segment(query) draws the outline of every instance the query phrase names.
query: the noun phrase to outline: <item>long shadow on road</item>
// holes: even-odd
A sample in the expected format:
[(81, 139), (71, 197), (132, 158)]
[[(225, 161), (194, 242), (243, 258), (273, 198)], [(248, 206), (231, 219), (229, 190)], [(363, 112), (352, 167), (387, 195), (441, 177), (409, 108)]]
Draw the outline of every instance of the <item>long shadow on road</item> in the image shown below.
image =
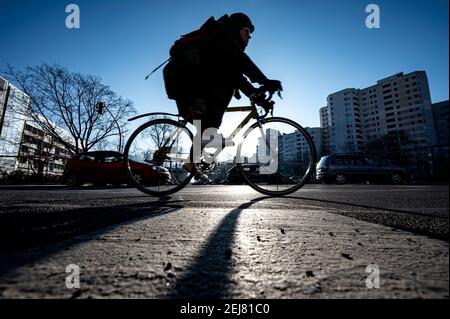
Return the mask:
[[(10, 272), (17, 268), (30, 263), (35, 263), (39, 260), (69, 248), (73, 245), (79, 244), (81, 240), (73, 241), (66, 240), (60, 245), (41, 247), (45, 245), (59, 242), (80, 235), (95, 231), (104, 232), (110, 231), (112, 227), (136, 222), (138, 220), (152, 218), (173, 212), (183, 207), (175, 201), (170, 201), (167, 197), (156, 201), (145, 203), (75, 209), (56, 212), (43, 212), (34, 214), (26, 213), (0, 213), (0, 282), (7, 277)], [(13, 262), (9, 261), (8, 254), (30, 248), (38, 248), (27, 252)]]
[(229, 212), (223, 219), (214, 231), (208, 238), (205, 246), (199, 253), (193, 262), (187, 268), (187, 270), (182, 277), (178, 278), (173, 286), (165, 297), (168, 298), (187, 298), (196, 299), (201, 298), (216, 299), (227, 298), (232, 287), (232, 283), (230, 278), (233, 270), (232, 250), (235, 236), (235, 231), (238, 219), (242, 211), (261, 201), (271, 197), (260, 197), (243, 204)]

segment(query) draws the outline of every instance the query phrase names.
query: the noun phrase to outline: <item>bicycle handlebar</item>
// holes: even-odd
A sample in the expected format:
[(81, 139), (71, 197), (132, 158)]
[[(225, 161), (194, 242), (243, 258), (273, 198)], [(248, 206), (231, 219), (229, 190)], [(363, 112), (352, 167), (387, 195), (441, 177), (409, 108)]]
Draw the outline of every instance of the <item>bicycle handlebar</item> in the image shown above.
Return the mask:
[(262, 116), (265, 117), (271, 112), (273, 113), (273, 109), (275, 102), (273, 101), (272, 100), (274, 93), (277, 93), (280, 98), (282, 98), (281, 93), (281, 89), (274, 91), (269, 90), (266, 86), (264, 86), (264, 85), (257, 89), (257, 92), (253, 98), (251, 99), (252, 103), (261, 107), (265, 110), (265, 114)]

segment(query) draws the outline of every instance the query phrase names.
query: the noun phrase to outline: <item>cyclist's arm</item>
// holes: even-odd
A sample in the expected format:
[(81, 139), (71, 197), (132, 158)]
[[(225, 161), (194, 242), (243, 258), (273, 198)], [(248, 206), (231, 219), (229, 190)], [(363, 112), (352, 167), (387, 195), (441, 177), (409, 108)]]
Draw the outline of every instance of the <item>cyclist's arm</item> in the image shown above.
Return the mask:
[[(243, 51), (242, 55), (240, 60), (242, 69), (242, 73), (248, 77), (252, 83), (256, 82), (264, 86), (264, 89), (272, 93), (272, 94), (276, 92), (282, 91), (282, 86), (280, 81), (276, 80), (269, 80), (259, 69)], [(241, 81), (241, 86), (245, 88), (242, 90), (248, 97), (252, 97), (248, 93), (252, 94), (256, 93), (254, 89), (251, 93), (251, 87), (247, 84)], [(246, 89), (248, 91), (243, 91)]]
[(240, 69), (242, 73), (248, 77), (252, 83), (258, 83), (262, 85), (268, 81), (268, 79), (263, 73), (254, 63), (250, 58), (245, 52), (241, 52), (239, 53), (237, 61)]
[(246, 77), (242, 75), (239, 82), (238, 89), (248, 97), (250, 97), (257, 92), (254, 86), (248, 81)]

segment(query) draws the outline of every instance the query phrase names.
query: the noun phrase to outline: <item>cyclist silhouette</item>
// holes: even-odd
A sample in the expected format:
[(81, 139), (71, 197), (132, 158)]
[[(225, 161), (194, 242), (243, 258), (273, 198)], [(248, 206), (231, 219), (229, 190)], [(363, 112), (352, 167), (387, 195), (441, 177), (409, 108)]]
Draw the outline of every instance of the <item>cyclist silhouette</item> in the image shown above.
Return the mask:
[[(223, 116), (233, 96), (240, 98), (239, 90), (252, 100), (257, 99), (261, 92), (249, 82), (261, 84), (266, 91), (274, 92), (282, 90), (281, 81), (268, 79), (244, 51), (248, 44), (252, 34), (255, 29), (249, 17), (242, 13), (234, 13), (229, 16), (225, 15), (216, 20), (212, 17), (198, 30), (184, 36), (174, 44), (170, 51), (172, 58), (164, 70), (164, 76), (168, 98), (175, 99), (180, 115), (191, 123), (195, 120), (201, 120), (201, 130), (196, 134), (202, 134), (208, 128), (218, 129), (221, 125)], [(193, 164), (188, 163), (183, 167), (189, 171), (196, 169)], [(207, 179), (206, 175), (199, 172), (195, 178)], [(225, 141), (222, 137), (222, 145), (230, 145), (231, 141)], [(208, 141), (202, 141), (202, 147), (206, 144), (211, 145)]]

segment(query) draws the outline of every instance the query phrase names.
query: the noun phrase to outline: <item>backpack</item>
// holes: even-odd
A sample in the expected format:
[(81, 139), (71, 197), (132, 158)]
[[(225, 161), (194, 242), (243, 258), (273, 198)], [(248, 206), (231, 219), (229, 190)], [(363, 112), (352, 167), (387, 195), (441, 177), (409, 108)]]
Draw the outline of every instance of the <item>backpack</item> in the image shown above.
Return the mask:
[(199, 70), (201, 67), (201, 62), (199, 56), (199, 49), (206, 43), (215, 36), (219, 28), (220, 23), (213, 18), (215, 17), (210, 17), (200, 28), (182, 36), (174, 42), (169, 52), (171, 57), (169, 62), (164, 68), (163, 73), (164, 81), (167, 95), (169, 99), (176, 99), (178, 96), (186, 94), (188, 78), (193, 72), (192, 70)]
[(200, 28), (187, 34), (181, 36), (181, 38), (175, 41), (169, 52), (171, 57), (173, 57), (180, 53), (183, 49), (197, 48), (201, 46), (215, 35), (218, 29), (218, 22), (213, 18), (215, 17), (210, 17)]

